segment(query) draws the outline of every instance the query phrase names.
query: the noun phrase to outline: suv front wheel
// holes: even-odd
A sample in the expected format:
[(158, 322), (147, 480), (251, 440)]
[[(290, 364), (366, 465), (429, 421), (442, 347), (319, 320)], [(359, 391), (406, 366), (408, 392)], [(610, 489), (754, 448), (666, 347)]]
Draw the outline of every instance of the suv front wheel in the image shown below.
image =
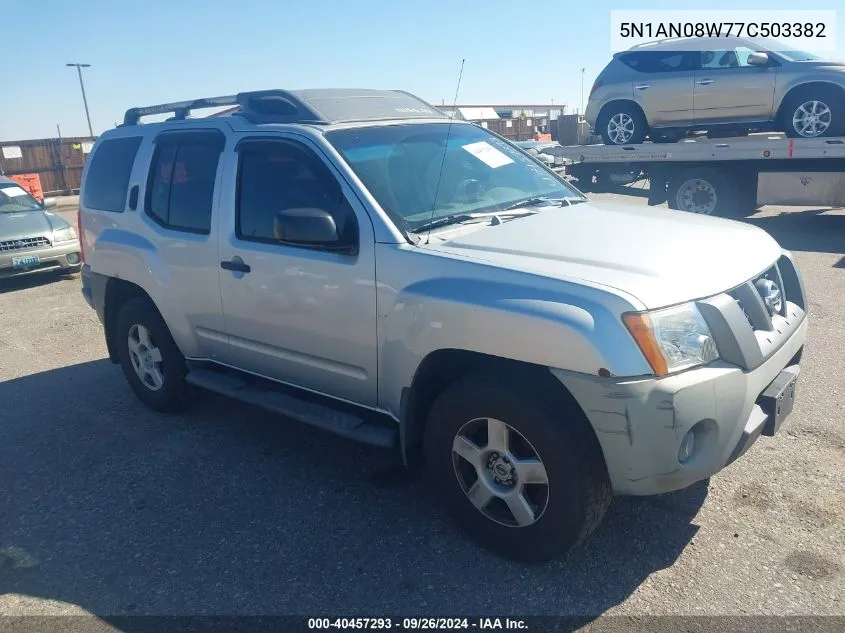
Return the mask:
[(529, 562), (540, 562), (561, 556), (588, 536), (601, 520), (612, 498), (612, 491), (601, 451), (591, 429), (581, 413), (557, 406), (553, 400), (530, 385), (495, 373), (485, 372), (467, 376), (449, 387), (433, 404), (426, 424), (425, 455), (429, 475), (454, 520), (470, 536), (485, 548), (511, 559)]
[(161, 316), (150, 300), (139, 296), (129, 300), (121, 306), (117, 314), (114, 333), (118, 357), (124, 374), (130, 386), (140, 400), (153, 409), (160, 411), (172, 411), (181, 407), (185, 402), (188, 386), (184, 379), (187, 371), (184, 359)]

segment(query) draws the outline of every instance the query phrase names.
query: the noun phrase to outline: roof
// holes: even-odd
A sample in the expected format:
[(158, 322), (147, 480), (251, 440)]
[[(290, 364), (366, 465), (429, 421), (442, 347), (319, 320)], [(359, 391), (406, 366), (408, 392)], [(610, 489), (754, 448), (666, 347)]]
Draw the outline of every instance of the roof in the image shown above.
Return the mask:
[(143, 116), (173, 112), (176, 119), (186, 119), (192, 110), (237, 105), (237, 110), (229, 114), (241, 116), (254, 123), (295, 123), (328, 124), (356, 121), (371, 121), (446, 118), (444, 114), (421, 99), (407, 92), (398, 90), (349, 89), (329, 89), (287, 90), (276, 89), (260, 91), (245, 92), (227, 96), (198, 98), (194, 100), (131, 108), (125, 114), (124, 125), (136, 125)]

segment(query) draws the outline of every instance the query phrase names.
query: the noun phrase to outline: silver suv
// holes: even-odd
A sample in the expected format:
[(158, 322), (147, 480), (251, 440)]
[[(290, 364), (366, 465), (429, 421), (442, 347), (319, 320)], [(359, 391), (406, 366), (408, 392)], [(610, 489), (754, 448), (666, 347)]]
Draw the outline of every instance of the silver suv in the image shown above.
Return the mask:
[(648, 136), (656, 142), (674, 141), (692, 130), (707, 130), (713, 133), (734, 134), (755, 130), (785, 132), (788, 136), (809, 138), (845, 135), (845, 62), (827, 61), (809, 53), (792, 49), (780, 42), (721, 37), (717, 38), (670, 39), (639, 45), (617, 54), (598, 76), (592, 88), (585, 114), (588, 124), (610, 145), (640, 143)]
[[(121, 126), (99, 137), (83, 174), (80, 214), (84, 261), (81, 290), (102, 321), (109, 354), (141, 401), (158, 410), (178, 409), (196, 386), (255, 404), (348, 438), (394, 449), (411, 468), (422, 462), (456, 522), (485, 547), (518, 560), (542, 560), (562, 554), (593, 531), (615, 494), (650, 495), (675, 490), (711, 476), (742, 455), (761, 434), (773, 435), (791, 411), (807, 325), (806, 298), (794, 259), (762, 230), (745, 224), (660, 209), (592, 203), (540, 160), (478, 125), (448, 119), (427, 103), (402, 92), (353, 90), (277, 91), (131, 109)], [(192, 108), (235, 104), (239, 112), (219, 117), (187, 118)], [(140, 116), (176, 112), (168, 122), (140, 124)]]

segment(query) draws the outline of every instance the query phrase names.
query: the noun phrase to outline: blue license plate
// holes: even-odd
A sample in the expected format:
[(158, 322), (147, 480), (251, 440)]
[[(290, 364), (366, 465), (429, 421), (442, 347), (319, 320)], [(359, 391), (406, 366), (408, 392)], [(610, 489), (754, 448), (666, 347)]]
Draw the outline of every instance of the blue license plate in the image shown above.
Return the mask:
[(35, 256), (23, 256), (19, 257), (12, 257), (12, 262), (13, 268), (24, 268), (33, 266), (38, 265), (40, 261), (39, 257)]

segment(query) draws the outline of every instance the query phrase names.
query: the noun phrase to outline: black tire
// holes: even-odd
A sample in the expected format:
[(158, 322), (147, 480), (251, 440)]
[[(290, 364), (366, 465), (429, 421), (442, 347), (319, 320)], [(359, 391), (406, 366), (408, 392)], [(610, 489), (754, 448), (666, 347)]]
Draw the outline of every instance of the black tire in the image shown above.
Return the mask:
[[(151, 300), (143, 297), (136, 297), (125, 302), (120, 308), (116, 317), (114, 336), (118, 358), (124, 374), (130, 386), (140, 400), (149, 407), (158, 411), (177, 411), (186, 404), (188, 388), (185, 378), (187, 371), (185, 360), (172, 337), (166, 324)], [(129, 343), (129, 330), (136, 325), (144, 326), (162, 355), (160, 365), (163, 383), (159, 389), (154, 390), (142, 382), (135, 370), (130, 358)]]
[[(625, 145), (642, 143), (648, 132), (648, 126), (645, 118), (639, 107), (629, 102), (619, 102), (606, 105), (598, 118), (597, 125), (598, 131), (606, 145)], [(608, 125), (613, 118), (620, 115), (629, 117), (633, 123), (634, 129), (631, 137), (627, 140), (617, 142), (610, 134), (608, 130)]]
[[(744, 184), (737, 182), (715, 169), (707, 167), (685, 169), (671, 175), (667, 195), (667, 201), (669, 208), (682, 211), (725, 217), (742, 217), (753, 213), (754, 209), (750, 202), (750, 197)], [(705, 206), (712, 207), (709, 211), (695, 211), (696, 207), (702, 210)], [(695, 192), (690, 195), (690, 188), (696, 188)]]
[[(817, 87), (798, 88), (786, 98), (781, 106), (779, 118), (779, 129), (792, 138), (819, 138), (840, 136), (845, 135), (845, 91), (832, 87), (821, 86)], [(793, 117), (798, 108), (806, 101), (821, 101), (827, 106), (830, 112), (830, 125), (822, 134), (812, 137), (805, 137), (800, 134), (793, 124)]]
[[(612, 490), (600, 447), (582, 412), (526, 381), (520, 381), (500, 373), (480, 372), (460, 379), (439, 396), (431, 408), (425, 431), (424, 446), (428, 474), (451, 516), (463, 531), (485, 548), (507, 558), (524, 562), (541, 562), (562, 556), (585, 539), (601, 521), (612, 499)], [(465, 494), (457, 477), (452, 450), (455, 436), (465, 423), (476, 418), (494, 418), (505, 422), (525, 437), (534, 447), (545, 467), (549, 482), (545, 509), (535, 522), (525, 527), (508, 526), (491, 519), (474, 506)]]

